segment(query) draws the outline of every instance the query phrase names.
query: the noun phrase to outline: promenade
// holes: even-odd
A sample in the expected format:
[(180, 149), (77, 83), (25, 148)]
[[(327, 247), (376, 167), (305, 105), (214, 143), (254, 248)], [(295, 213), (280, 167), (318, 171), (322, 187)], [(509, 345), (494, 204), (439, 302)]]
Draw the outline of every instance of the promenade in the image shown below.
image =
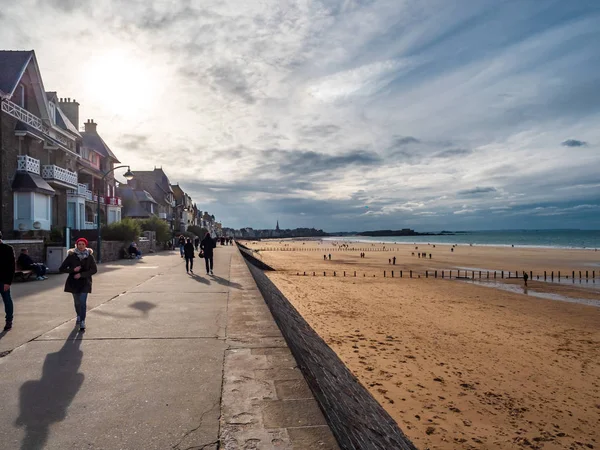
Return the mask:
[(337, 449), (335, 440), (236, 247), (219, 247), (215, 251), (215, 276), (206, 276), (203, 260), (196, 258), (196, 276), (187, 275), (178, 251), (145, 256), (142, 260), (100, 264), (88, 302), (87, 330), (81, 334), (76, 326), (71, 296), (63, 291), (65, 275), (53, 275), (45, 282), (14, 283), (12, 290), (15, 307), (14, 329), (0, 335), (0, 449), (175, 449)]

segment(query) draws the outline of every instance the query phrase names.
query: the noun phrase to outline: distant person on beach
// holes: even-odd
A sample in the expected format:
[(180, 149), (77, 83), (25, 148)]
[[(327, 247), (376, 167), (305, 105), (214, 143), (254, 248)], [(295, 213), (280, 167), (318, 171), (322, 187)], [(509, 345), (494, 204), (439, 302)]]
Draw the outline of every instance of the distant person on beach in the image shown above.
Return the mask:
[(325, 254), (324, 256), (324, 260), (327, 260), (327, 256)]
[(216, 244), (208, 231), (200, 244), (200, 248), (203, 250), (206, 268), (206, 273), (213, 275), (213, 249), (215, 248)]
[(396, 258), (395, 255), (392, 259), (393, 265), (396, 265)]
[(195, 257), (194, 253), (195, 249), (193, 244), (192, 243), (191, 238), (188, 238), (184, 247), (185, 262), (186, 268), (186, 273), (190, 273), (190, 271), (193, 275), (193, 262)]
[(524, 286), (527, 286), (528, 276), (529, 275), (525, 272), (527, 271), (523, 271), (523, 274)]
[(329, 260), (331, 260), (331, 254), (328, 255)]
[(7, 244), (2, 241), (2, 233), (0, 230), (0, 288), (5, 310), (5, 316), (6, 322), (4, 327), (4, 331), (7, 331), (11, 329), (13, 324), (13, 315), (14, 307), (10, 289), (14, 278), (15, 270), (15, 257), (13, 247)]

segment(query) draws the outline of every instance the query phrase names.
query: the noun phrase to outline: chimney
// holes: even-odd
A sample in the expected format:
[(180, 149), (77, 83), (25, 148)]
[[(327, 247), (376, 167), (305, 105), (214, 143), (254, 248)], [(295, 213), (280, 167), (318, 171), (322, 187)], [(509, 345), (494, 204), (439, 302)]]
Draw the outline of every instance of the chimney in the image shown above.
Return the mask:
[(79, 131), (79, 107), (80, 105), (74, 98), (72, 102), (69, 98), (59, 98), (59, 107), (65, 114), (69, 120), (75, 127)]
[(88, 119), (84, 124), (86, 133), (97, 133), (96, 129), (97, 125), (94, 121), (93, 119)]

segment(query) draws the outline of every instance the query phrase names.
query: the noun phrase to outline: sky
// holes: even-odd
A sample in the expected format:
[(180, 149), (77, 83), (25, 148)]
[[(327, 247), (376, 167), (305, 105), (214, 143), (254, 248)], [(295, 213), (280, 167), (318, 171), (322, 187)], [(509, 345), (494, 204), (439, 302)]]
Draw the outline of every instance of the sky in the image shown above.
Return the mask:
[(600, 230), (600, 3), (596, 0), (413, 0), (218, 0), (18, 0), (0, 0), (0, 46), (4, 49), (35, 50), (46, 89), (80, 102), (80, 122), (93, 118), (103, 139), (132, 171), (163, 167), (173, 184), (178, 183), (197, 204), (228, 227), (274, 228), (277, 219), (281, 228), (314, 227), (330, 232), (339, 231), (412, 228), (418, 231), (452, 230), (580, 228)]

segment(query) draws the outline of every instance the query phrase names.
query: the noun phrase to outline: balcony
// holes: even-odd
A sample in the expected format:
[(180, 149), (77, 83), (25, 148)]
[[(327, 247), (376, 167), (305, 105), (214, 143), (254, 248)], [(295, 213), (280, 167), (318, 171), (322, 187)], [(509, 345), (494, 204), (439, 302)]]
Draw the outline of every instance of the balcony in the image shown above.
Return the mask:
[[(93, 194), (92, 197), (92, 201), (94, 202), (98, 202), (98, 196), (97, 194)], [(101, 195), (100, 198), (100, 204), (105, 204), (105, 197)]]
[(40, 175), (40, 161), (36, 159), (30, 157), (26, 155), (17, 156), (18, 163), (17, 168), (18, 171), (34, 173)]
[(87, 185), (79, 183), (78, 182), (77, 189), (75, 190), (68, 190), (67, 193), (70, 196), (77, 196), (82, 197), (89, 201), (92, 201), (93, 195), (92, 191), (87, 188)]
[(78, 177), (76, 172), (72, 172), (68, 170), (58, 166), (54, 165), (46, 165), (42, 167), (42, 176), (48, 183), (53, 184), (60, 187), (74, 188), (78, 188)]
[(106, 197), (105, 201), (107, 205), (116, 206), (122, 206), (122, 202), (120, 197)]
[(162, 219), (166, 220), (167, 218), (167, 213), (158, 213), (158, 217), (161, 219)]

